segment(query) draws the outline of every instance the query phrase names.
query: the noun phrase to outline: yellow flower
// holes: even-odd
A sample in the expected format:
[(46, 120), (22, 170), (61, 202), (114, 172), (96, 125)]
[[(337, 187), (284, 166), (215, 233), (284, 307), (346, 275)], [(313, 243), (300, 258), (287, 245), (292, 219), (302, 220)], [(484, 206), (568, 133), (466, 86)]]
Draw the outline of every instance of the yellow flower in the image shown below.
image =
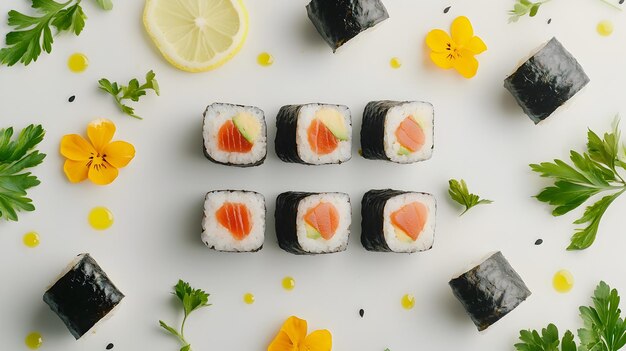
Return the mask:
[(100, 119), (91, 122), (88, 126), (87, 131), (89, 142), (79, 135), (75, 134), (66, 135), (61, 139), (60, 152), (65, 158), (64, 171), (68, 179), (73, 183), (80, 182), (88, 178), (97, 185), (108, 185), (118, 177), (118, 169), (124, 167), (134, 158), (135, 150), (132, 144), (122, 141), (111, 142), (116, 130), (115, 125), (110, 120)]
[(268, 347), (268, 351), (330, 351), (332, 348), (332, 334), (327, 330), (318, 330), (313, 332), (307, 336), (307, 322), (292, 315), (286, 320), (278, 334)]
[(445, 31), (438, 29), (433, 30), (428, 33), (426, 37), (426, 44), (431, 49), (430, 58), (437, 66), (446, 69), (455, 68), (464, 78), (472, 78), (476, 73), (478, 69), (478, 62), (474, 56), (484, 52), (487, 48), (484, 42), (478, 37), (474, 35), (472, 25), (467, 17), (461, 16), (455, 19), (451, 26), (451, 38)]

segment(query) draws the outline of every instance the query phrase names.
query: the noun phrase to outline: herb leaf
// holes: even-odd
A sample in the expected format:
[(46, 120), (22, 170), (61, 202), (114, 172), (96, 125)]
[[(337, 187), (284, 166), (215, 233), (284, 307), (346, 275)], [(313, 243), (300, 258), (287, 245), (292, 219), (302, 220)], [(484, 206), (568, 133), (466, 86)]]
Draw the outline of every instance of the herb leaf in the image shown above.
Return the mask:
[(460, 180), (450, 179), (449, 182), (449, 190), (448, 192), (451, 198), (456, 202), (464, 206), (465, 210), (461, 214), (461, 215), (465, 214), (468, 210), (477, 205), (484, 204), (489, 204), (494, 202), (486, 199), (482, 199), (477, 195), (471, 193), (470, 194), (466, 183), (464, 180)]
[(572, 332), (566, 331), (561, 340), (559, 340), (559, 332), (557, 328), (554, 324), (549, 324), (547, 327), (541, 330), (541, 334), (535, 330), (521, 330), (519, 338), (521, 342), (514, 345), (517, 351), (576, 351), (577, 349), (574, 340), (574, 336)]
[(593, 306), (584, 306), (580, 307), (580, 315), (584, 323), (584, 328), (578, 329), (578, 335), (581, 341), (581, 351), (592, 351), (596, 350), (607, 351), (617, 351), (626, 345), (626, 324), (620, 315), (621, 311), (619, 308), (620, 298), (616, 289), (612, 289), (604, 282), (600, 282), (594, 293), (593, 302)]
[(183, 305), (184, 317), (179, 331), (171, 327), (163, 321), (159, 321), (160, 326), (174, 336), (178, 338), (182, 345), (181, 351), (191, 351), (191, 345), (185, 340), (184, 333), (184, 329), (186, 321), (189, 315), (194, 311), (204, 307), (211, 306), (208, 303), (209, 294), (200, 289), (195, 289), (190, 286), (189, 283), (179, 280), (177, 284), (174, 287), (174, 293)]
[(540, 6), (552, 0), (547, 0), (535, 2), (528, 0), (517, 0), (515, 4), (513, 9), (509, 11), (509, 23), (516, 22), (522, 17), (529, 14), (529, 17), (535, 17), (538, 13)]
[(103, 9), (104, 10), (111, 10), (113, 9), (113, 5), (112, 0), (95, 0), (99, 7)]
[(146, 75), (146, 81), (142, 86), (137, 79), (131, 79), (127, 86), (121, 85), (116, 82), (112, 82), (104, 77), (98, 81), (100, 89), (108, 93), (113, 96), (118, 106), (122, 112), (130, 116), (139, 119), (143, 119), (136, 115), (133, 108), (123, 103), (124, 100), (130, 100), (135, 102), (139, 101), (140, 97), (146, 95), (148, 90), (153, 90), (157, 96), (160, 95), (160, 90), (155, 73), (151, 70)]

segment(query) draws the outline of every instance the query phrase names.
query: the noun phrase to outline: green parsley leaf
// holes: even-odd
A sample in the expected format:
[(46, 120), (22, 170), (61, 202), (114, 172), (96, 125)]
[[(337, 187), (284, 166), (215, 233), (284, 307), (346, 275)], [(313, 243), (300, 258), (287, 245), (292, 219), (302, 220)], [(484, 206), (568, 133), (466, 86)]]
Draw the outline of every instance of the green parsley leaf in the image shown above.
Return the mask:
[(465, 210), (461, 214), (461, 215), (465, 214), (468, 210), (477, 205), (484, 204), (490, 204), (494, 202), (486, 199), (482, 199), (477, 195), (471, 193), (470, 194), (466, 183), (464, 180), (460, 180), (450, 179), (449, 182), (449, 194), (452, 199), (456, 202), (464, 206)]
[(41, 125), (30, 125), (21, 131), (16, 140), (11, 139), (14, 133), (13, 128), (4, 129), (0, 129), (0, 219), (13, 221), (17, 221), (18, 217), (17, 213), (21, 211), (35, 211), (31, 198), (27, 198), (27, 190), (40, 184), (39, 180), (29, 172), (23, 172), (25, 169), (34, 167), (41, 164), (46, 155), (36, 150), (31, 150), (42, 141), (45, 133)]
[(112, 10), (113, 8), (113, 4), (112, 0), (96, 0), (96, 3), (104, 10)]
[(577, 351), (573, 333), (568, 330), (564, 334), (562, 339), (559, 339), (559, 332), (557, 328), (554, 324), (549, 324), (547, 327), (541, 330), (541, 334), (535, 330), (521, 330), (519, 338), (521, 342), (514, 345), (517, 351)]
[(509, 23), (516, 22), (521, 18), (527, 15), (530, 17), (535, 17), (537, 14), (540, 6), (552, 0), (546, 0), (542, 1), (534, 2), (527, 0), (517, 0), (515, 4), (513, 9), (509, 11)]
[(580, 315), (584, 323), (584, 328), (578, 329), (578, 335), (581, 341), (580, 351), (618, 351), (626, 345), (626, 324), (621, 316), (621, 311), (619, 307), (620, 298), (616, 289), (612, 289), (604, 282), (600, 282), (594, 293), (593, 302), (593, 306), (584, 306), (580, 307)]
[(160, 90), (155, 73), (151, 70), (146, 75), (146, 81), (142, 86), (137, 79), (131, 79), (127, 86), (121, 85), (116, 82), (112, 82), (105, 78), (99, 79), (99, 88), (113, 96), (118, 106), (122, 112), (130, 116), (139, 119), (143, 119), (136, 115), (134, 108), (124, 104), (123, 100), (130, 100), (135, 102), (139, 101), (140, 97), (146, 95), (148, 90), (153, 90), (157, 96), (160, 95)]

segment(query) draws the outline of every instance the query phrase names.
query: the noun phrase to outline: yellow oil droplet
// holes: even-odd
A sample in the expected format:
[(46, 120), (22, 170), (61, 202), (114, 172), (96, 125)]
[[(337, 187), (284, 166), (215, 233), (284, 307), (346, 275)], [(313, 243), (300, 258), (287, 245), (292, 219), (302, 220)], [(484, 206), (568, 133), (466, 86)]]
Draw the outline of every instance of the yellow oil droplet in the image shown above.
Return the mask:
[(413, 295), (409, 294), (406, 294), (402, 297), (401, 301), (402, 307), (408, 310), (412, 309), (415, 305), (415, 299)]
[(570, 291), (573, 287), (574, 283), (574, 277), (569, 271), (565, 270), (560, 270), (554, 275), (553, 279), (553, 283), (554, 289), (558, 292), (562, 293), (566, 293)]
[(286, 290), (290, 291), (294, 289), (296, 283), (294, 278), (289, 276), (286, 277), (282, 279), (282, 287)]
[(258, 64), (265, 67), (270, 66), (274, 63), (274, 59), (272, 55), (266, 52), (265, 52), (258, 54), (257, 60)]
[(399, 69), (402, 65), (402, 64), (401, 60), (397, 57), (392, 57), (390, 61), (390, 66), (394, 69)]
[(40, 244), (40, 240), (39, 235), (35, 232), (28, 232), (30, 233), (26, 233), (23, 237), (23, 241), (24, 245), (30, 248), (34, 248), (38, 246)]
[(608, 20), (604, 20), (604, 21), (599, 22), (597, 26), (597, 32), (602, 36), (609, 36), (613, 33), (614, 27), (612, 22)]
[(243, 301), (247, 304), (253, 304), (255, 301), (255, 296), (251, 293), (245, 293), (243, 297)]
[(70, 56), (67, 63), (70, 70), (71, 71), (75, 73), (80, 73), (86, 70), (89, 64), (88, 57), (81, 53), (75, 53)]
[(92, 227), (97, 230), (103, 230), (108, 229), (112, 225), (114, 221), (113, 214), (107, 208), (103, 207), (94, 207), (89, 214), (88, 219), (89, 222)]
[(25, 343), (28, 348), (33, 350), (38, 349), (40, 348), (43, 342), (43, 339), (41, 334), (37, 332), (32, 332), (27, 335), (25, 339)]

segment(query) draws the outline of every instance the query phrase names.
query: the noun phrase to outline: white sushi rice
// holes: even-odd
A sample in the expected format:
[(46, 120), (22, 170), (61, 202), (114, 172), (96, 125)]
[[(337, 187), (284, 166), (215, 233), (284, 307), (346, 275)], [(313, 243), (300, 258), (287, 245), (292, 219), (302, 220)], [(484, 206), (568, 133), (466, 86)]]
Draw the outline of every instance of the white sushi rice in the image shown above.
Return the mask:
[[(425, 102), (407, 102), (400, 105), (390, 108), (387, 113), (384, 126), (384, 146), (386, 155), (391, 161), (399, 163), (412, 163), (429, 159), (432, 157), (434, 142), (434, 109), (431, 103)], [(424, 144), (421, 149), (406, 155), (399, 155), (401, 145), (397, 140), (395, 133), (400, 124), (411, 115), (421, 127), (425, 136)]]
[[(204, 146), (206, 152), (215, 160), (222, 163), (226, 163), (238, 165), (253, 164), (261, 160), (266, 156), (267, 142), (267, 134), (264, 113), (261, 109), (251, 106), (243, 106), (221, 103), (214, 103), (208, 106), (204, 114), (203, 134)], [(239, 113), (248, 113), (257, 119), (261, 126), (261, 132), (253, 144), (252, 150), (247, 153), (226, 152), (219, 149), (218, 144), (218, 133), (221, 127)]]
[[(352, 134), (351, 114), (348, 106), (339, 105), (317, 104), (307, 104), (300, 107), (297, 123), (296, 141), (298, 156), (305, 162), (311, 164), (326, 164), (339, 163), (347, 161), (351, 158)], [(308, 128), (316, 117), (316, 112), (326, 108), (337, 110), (344, 118), (348, 136), (348, 141), (340, 141), (336, 150), (326, 155), (319, 155), (312, 151), (311, 147), (308, 140)]]
[[(263, 195), (254, 192), (242, 191), (215, 191), (207, 194), (204, 206), (204, 217), (202, 223), (202, 227), (203, 231), (201, 236), (202, 240), (208, 247), (219, 251), (238, 252), (244, 252), (255, 251), (261, 248), (264, 242), (265, 232), (265, 200)], [(246, 205), (250, 214), (252, 228), (250, 233), (242, 240), (236, 240), (227, 228), (221, 225), (216, 218), (216, 212), (227, 202), (238, 203), (242, 203)]]
[[(432, 246), (434, 242), (434, 238), (436, 218), (436, 200), (432, 194), (412, 192), (403, 194), (393, 197), (386, 202), (384, 209), (384, 215), (383, 230), (386, 243), (389, 248), (395, 252), (406, 253), (410, 253), (429, 250)], [(391, 214), (404, 206), (414, 202), (419, 202), (426, 206), (428, 213), (428, 217), (425, 223), (422, 231), (419, 235), (416, 241), (407, 242), (402, 240), (397, 237), (394, 226), (391, 221)]]
[[(296, 221), (298, 242), (302, 249), (310, 253), (328, 253), (342, 251), (346, 249), (349, 237), (351, 221), (351, 208), (349, 195), (342, 193), (321, 193), (305, 197), (299, 202)], [(324, 238), (314, 239), (307, 237), (306, 224), (304, 217), (309, 209), (313, 208), (322, 202), (333, 204), (339, 213), (339, 223), (335, 235), (329, 240), (325, 240)]]

